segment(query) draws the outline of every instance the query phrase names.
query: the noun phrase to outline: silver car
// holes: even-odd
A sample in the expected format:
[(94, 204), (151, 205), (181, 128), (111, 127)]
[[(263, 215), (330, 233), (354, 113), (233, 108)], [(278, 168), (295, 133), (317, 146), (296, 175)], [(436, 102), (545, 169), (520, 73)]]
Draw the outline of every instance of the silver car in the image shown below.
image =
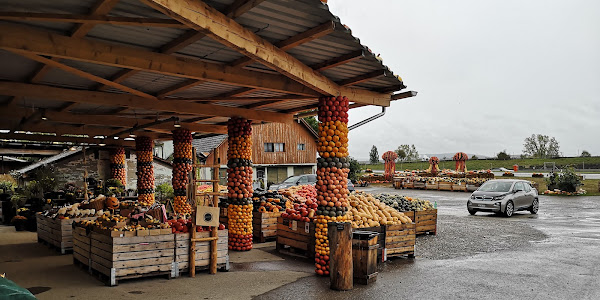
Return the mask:
[(490, 180), (481, 185), (471, 196), (467, 203), (468, 212), (472, 215), (479, 211), (499, 213), (503, 214), (507, 217), (511, 217), (515, 211), (524, 210), (528, 210), (533, 214), (538, 213), (539, 205), (538, 192), (535, 188), (531, 186), (530, 182), (523, 180)]

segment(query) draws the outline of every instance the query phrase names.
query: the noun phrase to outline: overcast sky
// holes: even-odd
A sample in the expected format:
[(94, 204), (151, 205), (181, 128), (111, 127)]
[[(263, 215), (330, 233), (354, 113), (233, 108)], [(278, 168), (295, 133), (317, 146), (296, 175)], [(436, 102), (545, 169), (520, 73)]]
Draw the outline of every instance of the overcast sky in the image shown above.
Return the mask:
[[(330, 10), (352, 29), (353, 34), (375, 53), (381, 53), (385, 65), (402, 77), (409, 90), (419, 91), (418, 97), (395, 101), (383, 117), (350, 132), (350, 154), (360, 160), (367, 159), (372, 145), (376, 145), (380, 154), (401, 144), (415, 144), (419, 153), (441, 153), (461, 151), (491, 156), (505, 149), (510, 154), (522, 154), (524, 139), (535, 132), (557, 137), (563, 156), (575, 156), (584, 149), (595, 155), (600, 155), (600, 0), (566, 0), (509, 1), (459, 0), (452, 1), (432, 0), (329, 0)], [(349, 123), (353, 124), (382, 110), (372, 107), (351, 110)]]

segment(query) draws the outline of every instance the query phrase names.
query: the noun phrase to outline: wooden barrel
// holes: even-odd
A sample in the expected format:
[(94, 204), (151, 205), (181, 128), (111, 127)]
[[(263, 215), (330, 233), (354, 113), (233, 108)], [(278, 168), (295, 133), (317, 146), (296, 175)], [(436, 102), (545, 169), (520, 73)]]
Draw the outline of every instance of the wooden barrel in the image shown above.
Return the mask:
[(353, 267), (354, 275), (353, 273), (354, 282), (356, 283), (365, 285), (376, 281), (378, 272), (377, 271), (377, 251), (379, 247), (378, 238), (379, 233), (367, 231), (353, 231), (352, 247)]

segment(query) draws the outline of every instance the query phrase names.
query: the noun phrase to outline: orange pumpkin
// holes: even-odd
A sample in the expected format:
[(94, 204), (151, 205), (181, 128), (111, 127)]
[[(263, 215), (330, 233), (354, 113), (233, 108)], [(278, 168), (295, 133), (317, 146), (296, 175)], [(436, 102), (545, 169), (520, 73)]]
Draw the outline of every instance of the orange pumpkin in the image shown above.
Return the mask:
[(112, 196), (110, 197), (108, 197), (105, 202), (107, 208), (110, 209), (115, 209), (119, 208), (119, 201), (116, 197)]

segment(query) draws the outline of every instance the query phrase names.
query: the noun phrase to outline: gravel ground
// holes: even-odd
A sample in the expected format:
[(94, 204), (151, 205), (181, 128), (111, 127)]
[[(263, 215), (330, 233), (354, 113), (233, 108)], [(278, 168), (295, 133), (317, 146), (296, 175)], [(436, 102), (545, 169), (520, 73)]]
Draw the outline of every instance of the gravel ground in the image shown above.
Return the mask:
[(505, 250), (529, 247), (532, 242), (545, 240), (548, 236), (542, 232), (519, 222), (507, 222), (506, 218), (500, 217), (491, 217), (439, 215), (437, 235), (419, 236), (417, 240), (415, 253), (417, 257), (436, 260), (470, 256), (482, 253), (496, 252)]

